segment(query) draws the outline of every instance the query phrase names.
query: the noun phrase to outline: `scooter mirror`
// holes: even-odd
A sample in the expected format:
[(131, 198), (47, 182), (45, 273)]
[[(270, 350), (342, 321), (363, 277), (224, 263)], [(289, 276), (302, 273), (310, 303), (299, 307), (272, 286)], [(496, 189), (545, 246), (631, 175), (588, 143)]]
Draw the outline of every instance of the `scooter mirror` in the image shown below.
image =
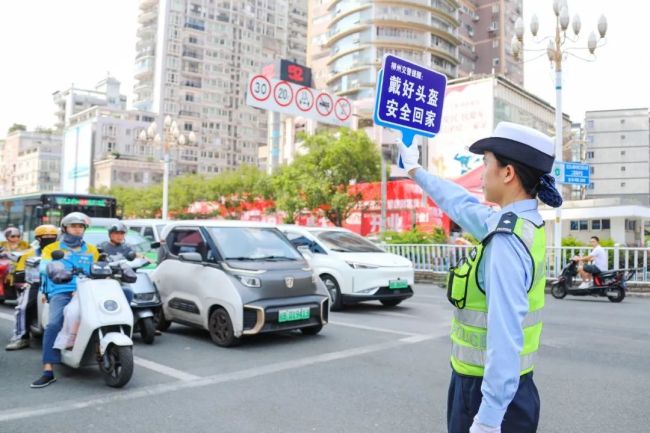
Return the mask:
[(60, 260), (64, 258), (65, 257), (65, 253), (61, 250), (56, 250), (52, 252), (52, 259), (55, 260)]
[(130, 261), (134, 260), (137, 256), (137, 255), (134, 251), (130, 251), (130, 252), (126, 254), (126, 260)]
[(160, 247), (161, 245), (161, 243), (157, 241), (156, 242), (152, 242), (150, 245), (150, 246), (152, 249), (156, 249)]

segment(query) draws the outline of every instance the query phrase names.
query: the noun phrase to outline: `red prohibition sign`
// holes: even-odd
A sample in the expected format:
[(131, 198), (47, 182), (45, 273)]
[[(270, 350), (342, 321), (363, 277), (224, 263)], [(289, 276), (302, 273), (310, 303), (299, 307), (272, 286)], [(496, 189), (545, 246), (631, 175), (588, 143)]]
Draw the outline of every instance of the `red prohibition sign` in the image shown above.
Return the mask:
[[(337, 118), (341, 121), (346, 121), (350, 117), (351, 113), (351, 105), (349, 101), (345, 98), (339, 98), (335, 104), (335, 114)], [(343, 112), (340, 115), (339, 111)]]
[[(256, 75), (251, 81), (249, 85), (249, 90), (254, 99), (260, 101), (264, 101), (268, 99), (271, 93), (271, 84), (268, 78), (262, 75)], [(266, 94), (263, 98), (257, 98), (255, 90), (259, 91), (263, 90), (263, 84), (256, 80), (260, 78), (265, 81), (266, 89), (267, 89)], [(254, 84), (258, 84), (255, 86), (254, 88)]]
[[(334, 106), (332, 98), (329, 94), (325, 93), (321, 93), (316, 99), (316, 108), (319, 114), (323, 116), (327, 116), (331, 113), (334, 108)], [(326, 98), (330, 100), (328, 104), (322, 100)]]
[[(293, 89), (290, 84), (286, 81), (279, 81), (275, 86), (273, 92), (275, 101), (279, 106), (285, 107), (289, 105), (293, 100)], [(288, 98), (286, 103), (283, 103), (278, 100), (278, 89), (280, 88), (280, 93), (285, 87), (288, 88), (288, 91), (285, 91)], [(279, 87), (283, 85), (285, 86), (281, 88)], [(285, 99), (283, 96), (281, 99)]]
[[(315, 101), (312, 91), (307, 87), (302, 87), (297, 91), (295, 100), (298, 107), (301, 111), (306, 112), (312, 109)], [(302, 92), (308, 92), (310, 96), (310, 102), (311, 100), (309, 107), (305, 108), (302, 107), (299, 102), (300, 100), (300, 96)]]

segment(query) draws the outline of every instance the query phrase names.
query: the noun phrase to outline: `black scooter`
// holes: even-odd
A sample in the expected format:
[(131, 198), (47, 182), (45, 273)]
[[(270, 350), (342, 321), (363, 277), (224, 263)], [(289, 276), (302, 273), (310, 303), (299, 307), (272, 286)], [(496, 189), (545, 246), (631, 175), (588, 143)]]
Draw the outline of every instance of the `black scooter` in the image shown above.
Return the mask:
[(560, 278), (552, 285), (551, 290), (552, 296), (558, 299), (563, 299), (566, 295), (581, 296), (607, 297), (611, 302), (618, 303), (622, 301), (626, 295), (626, 283), (636, 274), (636, 269), (622, 269), (604, 272), (593, 275), (593, 281), (591, 287), (579, 289), (578, 284), (581, 282), (575, 278), (578, 274), (578, 261), (572, 259), (563, 269)]

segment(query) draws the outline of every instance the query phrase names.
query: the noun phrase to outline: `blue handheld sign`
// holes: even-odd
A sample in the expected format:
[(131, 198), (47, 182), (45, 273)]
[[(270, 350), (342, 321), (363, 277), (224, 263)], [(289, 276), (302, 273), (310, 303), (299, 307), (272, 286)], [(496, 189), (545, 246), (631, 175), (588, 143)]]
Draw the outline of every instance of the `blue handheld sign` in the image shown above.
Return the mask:
[(379, 73), (376, 94), (376, 100), (374, 110), (374, 120), (376, 124), (386, 127), (401, 130), (403, 143), (407, 146), (411, 145), (415, 135), (421, 135), (427, 137), (433, 137), (439, 132), (441, 123), (443, 105), (447, 80), (446, 75), (392, 55), (384, 55), (382, 70)]

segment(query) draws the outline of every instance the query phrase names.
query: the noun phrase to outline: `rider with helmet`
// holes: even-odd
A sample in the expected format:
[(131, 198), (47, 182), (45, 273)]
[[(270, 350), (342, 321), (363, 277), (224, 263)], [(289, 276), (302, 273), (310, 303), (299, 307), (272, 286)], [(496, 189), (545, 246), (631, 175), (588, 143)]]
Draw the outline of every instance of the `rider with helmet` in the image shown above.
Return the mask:
[(134, 251), (125, 241), (125, 236), (128, 230), (124, 223), (120, 222), (116, 222), (108, 228), (109, 240), (98, 245), (101, 250), (110, 256), (120, 254), (125, 257), (134, 252)]
[(10, 252), (23, 251), (29, 249), (29, 244), (25, 241), (20, 238), (22, 234), (19, 228), (13, 227), (9, 227), (4, 230), (3, 234), (6, 241), (0, 241), (0, 249), (6, 252)]
[[(27, 284), (25, 290), (19, 293), (15, 310), (15, 321), (14, 334), (5, 350), (17, 350), (29, 347), (29, 341), (30, 337), (28, 328), (33, 312), (39, 287), (35, 285)], [(55, 225), (45, 224), (37, 227), (34, 232), (37, 243), (36, 248), (31, 250), (21, 257), (17, 267), (22, 266), (23, 270), (28, 258), (34, 256), (40, 257), (44, 248), (57, 240), (58, 229)]]
[[(43, 249), (40, 268), (42, 273), (46, 273), (47, 277), (40, 289), (46, 294), (49, 304), (49, 322), (45, 330), (42, 343), (43, 351), (43, 375), (31, 384), (31, 388), (41, 388), (47, 386), (55, 381), (53, 365), (60, 363), (60, 351), (53, 347), (56, 338), (62, 327), (64, 317), (63, 312), (65, 307), (73, 297), (77, 287), (77, 277), (67, 278), (60, 278), (61, 273), (57, 267), (64, 267), (67, 271), (73, 268), (80, 268), (89, 273), (91, 264), (99, 259), (99, 253), (96, 247), (83, 241), (83, 235), (90, 222), (89, 218), (81, 212), (72, 212), (64, 217), (61, 221), (61, 235), (60, 240), (52, 243)], [(60, 249), (65, 255), (65, 259), (52, 263), (52, 253)]]

